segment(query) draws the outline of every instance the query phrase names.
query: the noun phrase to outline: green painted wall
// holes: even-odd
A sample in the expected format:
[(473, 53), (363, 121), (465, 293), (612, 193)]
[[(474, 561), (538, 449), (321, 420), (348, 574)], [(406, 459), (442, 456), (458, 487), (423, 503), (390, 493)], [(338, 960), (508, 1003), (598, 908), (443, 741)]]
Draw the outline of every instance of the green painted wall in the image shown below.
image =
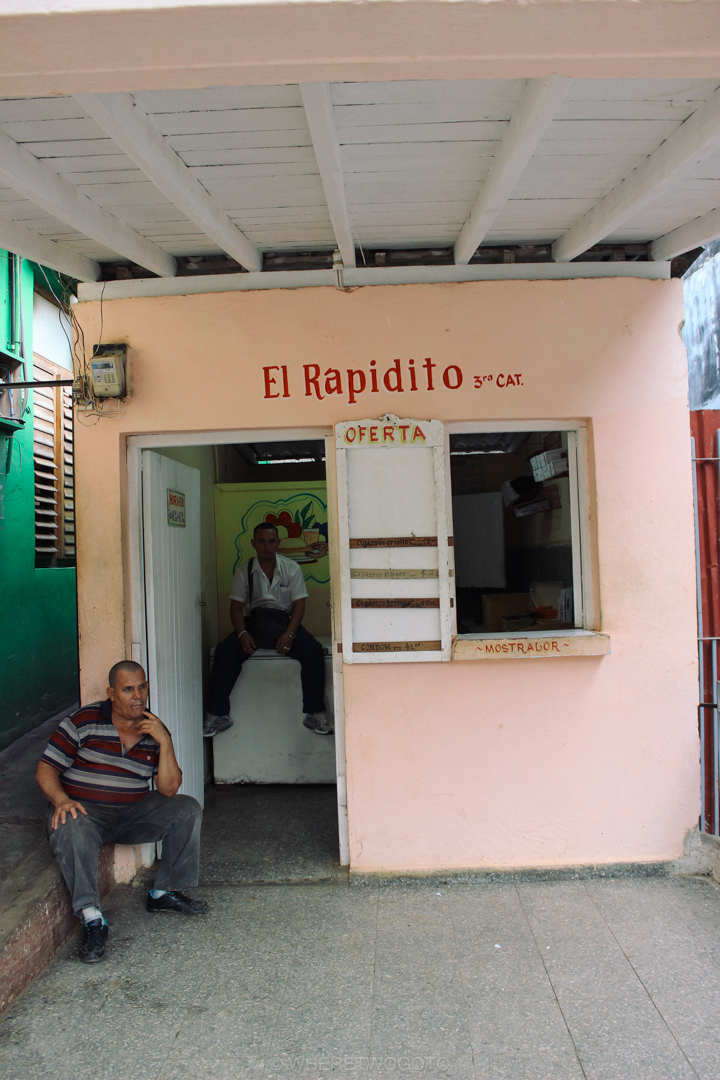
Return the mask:
[[(25, 428), (14, 436), (10, 469), (5, 478), (4, 518), (0, 528), (0, 749), (78, 698), (76, 583), (75, 569), (68, 567), (35, 568), (34, 535), (34, 496), (32, 392), (29, 392)], [(32, 353), (33, 268), (23, 262), (22, 285), (26, 365), (26, 379), (32, 379)], [(0, 294), (5, 300), (7, 287), (7, 253), (0, 251)], [(6, 348), (6, 304), (0, 304), (0, 348)], [(0, 469), (6, 466), (6, 445), (0, 427)]]

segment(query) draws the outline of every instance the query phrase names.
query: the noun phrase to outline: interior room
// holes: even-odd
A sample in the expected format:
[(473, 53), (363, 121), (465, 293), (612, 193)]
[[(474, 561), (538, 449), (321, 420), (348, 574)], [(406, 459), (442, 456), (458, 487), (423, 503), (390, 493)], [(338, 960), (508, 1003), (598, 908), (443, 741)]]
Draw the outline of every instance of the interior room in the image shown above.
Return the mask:
[(515, 631), (567, 629), (576, 626), (573, 592), (573, 495), (568, 468), (575, 466), (567, 432), (559, 431), (453, 433), (450, 437), (450, 463), (456, 572), (457, 618), (458, 633), (511, 633)]
[[(260, 648), (245, 664), (231, 696), (232, 727), (202, 741), (205, 803), (202, 880), (214, 882), (328, 879), (338, 859), (335, 740), (333, 735), (322, 737), (304, 727), (299, 662)], [(165, 447), (150, 452), (200, 472), (200, 542), (202, 670), (203, 706), (206, 702), (215, 645), (231, 633), (229, 594), (235, 569), (255, 554), (250, 543), (254, 527), (264, 521), (276, 525), (280, 539), (279, 553), (302, 566), (308, 592), (303, 626), (321, 642), (325, 655), (327, 713), (333, 713), (330, 588), (324, 439)], [(168, 481), (182, 487), (183, 479)], [(187, 501), (188, 526), (192, 509)]]

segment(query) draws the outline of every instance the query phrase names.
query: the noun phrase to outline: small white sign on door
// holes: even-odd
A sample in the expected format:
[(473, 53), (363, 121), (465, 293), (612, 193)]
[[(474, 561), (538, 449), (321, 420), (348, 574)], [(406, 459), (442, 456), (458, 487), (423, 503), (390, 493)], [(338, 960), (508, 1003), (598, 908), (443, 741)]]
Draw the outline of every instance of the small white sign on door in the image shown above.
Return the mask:
[(172, 526), (186, 527), (185, 506), (185, 494), (169, 489), (167, 489), (167, 498), (168, 524)]

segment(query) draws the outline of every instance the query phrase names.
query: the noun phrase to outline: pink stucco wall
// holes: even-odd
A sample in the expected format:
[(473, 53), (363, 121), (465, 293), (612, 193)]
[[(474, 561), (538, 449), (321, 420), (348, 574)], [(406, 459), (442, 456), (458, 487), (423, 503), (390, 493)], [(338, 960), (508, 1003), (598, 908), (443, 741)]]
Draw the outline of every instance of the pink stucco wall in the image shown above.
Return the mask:
[[(683, 315), (680, 283), (619, 279), (372, 287), (345, 294), (332, 289), (232, 293), (104, 302), (103, 341), (127, 341), (133, 349), (132, 396), (119, 418), (76, 430), (80, 620), (83, 700), (102, 694), (107, 669), (125, 650), (122, 531), (124, 436), (130, 433), (318, 425), (390, 412), (444, 420), (529, 419), (588, 419), (596, 497), (591, 508), (597, 533), (600, 626), (613, 639), (610, 657), (345, 666), (345, 693), (351, 866), (358, 871), (521, 866), (667, 859), (679, 856), (685, 831), (696, 823), (699, 807), (693, 529), (685, 359), (677, 328)], [(397, 357), (460, 366), (465, 377), (461, 389), (365, 395), (352, 407), (345, 396), (308, 397), (303, 393), (302, 365), (382, 370)], [(287, 365), (290, 397), (265, 398), (262, 367)], [(520, 387), (474, 389), (472, 375), (488, 372), (523, 373)], [(98, 338), (99, 304), (82, 302), (76, 309), (89, 345)]]
[[(714, 78), (719, 74), (720, 26), (717, 0), (547, 0), (540, 2), (448, 0), (336, 0), (322, 3), (293, 0), (236, 0), (232, 2), (125, 0), (3, 0), (0, 42), (0, 80), (3, 96), (199, 87), (222, 85), (332, 81), (525, 78), (558, 74), (578, 78)], [(98, 63), (98, 43), (112, 43)]]

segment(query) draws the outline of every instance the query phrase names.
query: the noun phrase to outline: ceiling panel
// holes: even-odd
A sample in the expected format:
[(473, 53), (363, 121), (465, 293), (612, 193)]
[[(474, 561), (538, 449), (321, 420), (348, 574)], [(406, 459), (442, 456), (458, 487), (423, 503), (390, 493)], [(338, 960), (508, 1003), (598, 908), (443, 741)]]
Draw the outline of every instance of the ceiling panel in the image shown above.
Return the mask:
[(453, 80), (373, 82), (363, 83), (332, 83), (331, 88), (332, 101), (335, 105), (386, 104), (394, 105), (403, 104), (455, 102), (495, 101), (499, 103), (518, 100), (525, 86), (525, 79), (511, 80)]
[(203, 89), (148, 91), (140, 92), (133, 95), (146, 112), (151, 114), (180, 112), (213, 111), (236, 109), (271, 108), (281, 108), (303, 105), (299, 87), (293, 84), (273, 86), (220, 86)]
[(303, 128), (306, 121), (302, 106), (287, 108), (241, 109), (210, 111), (199, 111), (152, 114), (153, 121), (163, 135), (171, 136), (188, 135), (204, 135), (230, 132), (283, 131)]
[(82, 114), (78, 106), (74, 107), (80, 115), (73, 119), (56, 119), (13, 122), (0, 122), (0, 129), (15, 141), (22, 144), (32, 141), (52, 141), (95, 139), (102, 137), (102, 132), (95, 122)]
[(496, 141), (501, 140), (507, 126), (507, 121), (459, 121), (455, 123), (404, 124), (400, 125), (392, 124), (358, 125), (337, 123), (337, 131), (341, 145), (350, 143), (363, 144), (381, 144), (466, 141), (481, 142)]
[(32, 121), (46, 121), (60, 119), (75, 119), (84, 116), (83, 110), (79, 107), (72, 97), (45, 97), (37, 98), (0, 99), (0, 125), (12, 123)]

